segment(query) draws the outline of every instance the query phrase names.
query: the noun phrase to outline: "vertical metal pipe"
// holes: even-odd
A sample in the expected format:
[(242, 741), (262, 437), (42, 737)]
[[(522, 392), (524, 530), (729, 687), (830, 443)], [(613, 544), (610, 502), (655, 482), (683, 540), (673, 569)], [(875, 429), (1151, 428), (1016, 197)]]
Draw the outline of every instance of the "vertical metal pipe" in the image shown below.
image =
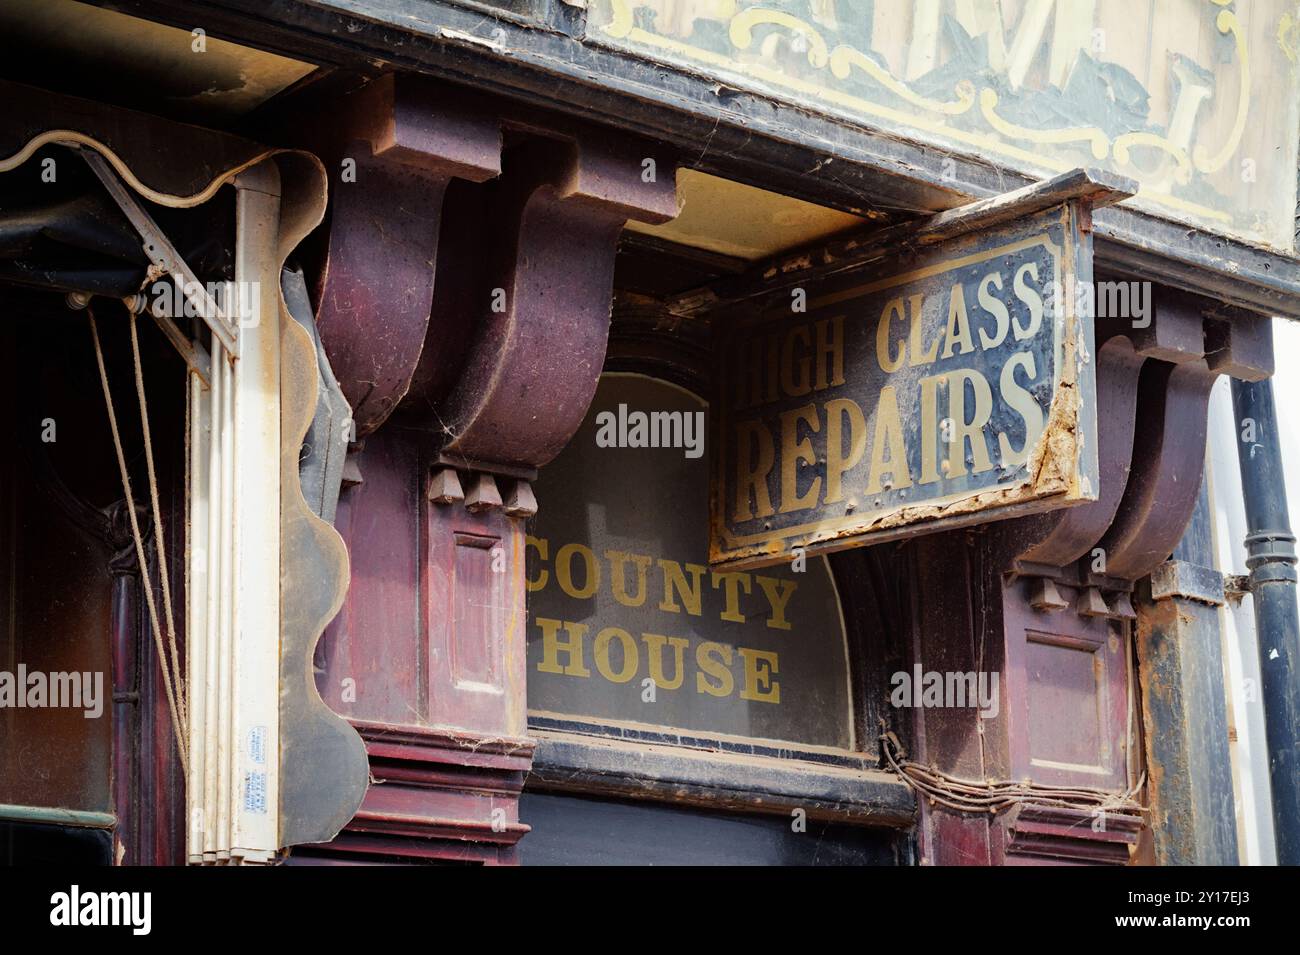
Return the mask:
[(1239, 439), (1238, 452), (1247, 524), (1247, 556), (1259, 651), (1278, 864), (1300, 865), (1300, 619), (1297, 615), (1295, 537), (1290, 528), (1278, 427), (1271, 382), (1232, 381), (1232, 394)]

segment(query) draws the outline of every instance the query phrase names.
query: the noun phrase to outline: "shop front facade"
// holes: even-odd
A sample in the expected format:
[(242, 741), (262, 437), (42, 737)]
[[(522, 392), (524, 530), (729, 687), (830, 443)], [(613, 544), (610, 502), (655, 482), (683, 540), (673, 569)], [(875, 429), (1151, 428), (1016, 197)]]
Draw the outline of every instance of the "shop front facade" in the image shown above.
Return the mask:
[[(93, 4), (11, 5), (0, 154), (0, 293), (15, 316), (2, 347), (17, 448), (4, 473), (10, 670), (105, 677), (102, 716), (39, 705), (6, 713), (3, 823), (8, 854), (130, 863), (1021, 865), (1237, 864), (1260, 839), (1258, 803), (1241, 810), (1250, 766), (1271, 778), (1266, 845), (1278, 861), (1298, 861), (1297, 626), (1261, 608), (1294, 605), (1294, 555), (1284, 510), (1250, 496), (1249, 566), (1225, 566), (1207, 446), (1243, 447), (1239, 486), (1280, 485), (1277, 414), (1255, 387), (1275, 373), (1274, 318), (1300, 318), (1300, 264), (1295, 255), (1300, 26), (1283, 3), (875, 3), (568, 0)], [(1212, 432), (1211, 391), (1227, 378), (1237, 398), (1231, 436)], [(1246, 600), (1263, 655), (1223, 623)], [(1258, 657), (1258, 686), (1242, 686), (1227, 651)]]

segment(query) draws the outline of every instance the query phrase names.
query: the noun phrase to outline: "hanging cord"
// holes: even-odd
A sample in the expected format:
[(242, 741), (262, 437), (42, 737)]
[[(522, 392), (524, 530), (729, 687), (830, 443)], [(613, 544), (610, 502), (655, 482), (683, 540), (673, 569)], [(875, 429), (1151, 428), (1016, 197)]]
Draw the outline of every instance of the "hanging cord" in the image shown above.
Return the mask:
[(132, 311), (129, 315), (129, 327), (133, 354), (136, 389), (139, 405), (151, 503), (165, 616), (168, 630), (168, 648), (180, 724), (188, 728), (187, 687), (181, 669), (176, 640), (176, 630), (161, 512), (144, 383), (141, 356), (138, 340), (136, 316)]
[(882, 725), (882, 751), (891, 768), (920, 796), (924, 796), (928, 801), (957, 811), (996, 814), (1016, 806), (1030, 806), (1036, 808), (1062, 808), (1091, 812), (1102, 811), (1119, 815), (1138, 816), (1147, 810), (1133, 798), (1145, 783), (1145, 772), (1131, 789), (1121, 792), (1088, 787), (1045, 787), (1030, 782), (965, 780), (910, 761), (895, 734), (884, 730)]
[[(111, 395), (101, 344), (93, 311), (88, 306), (87, 311), (107, 411), (125, 496), (137, 557), (144, 583), (143, 588), (155, 643), (162, 667), (163, 681), (182, 770), (188, 776), (187, 738), (184, 731), (183, 700), (178, 702), (177, 693), (183, 693), (183, 685), (173, 686), (173, 673), (179, 673), (179, 661), (175, 651), (174, 624), (171, 619), (171, 604), (168, 589), (162, 540), (163, 535), (147, 421), (144, 432), (149, 482), (154, 511), (154, 525), (171, 635), (171, 647), (173, 655), (170, 659), (165, 647), (147, 564), (142, 536), (139, 527), (129, 475)], [(138, 389), (141, 402), (142, 420), (145, 416), (141, 368), (135, 330), (135, 317), (132, 313), (131, 325)]]

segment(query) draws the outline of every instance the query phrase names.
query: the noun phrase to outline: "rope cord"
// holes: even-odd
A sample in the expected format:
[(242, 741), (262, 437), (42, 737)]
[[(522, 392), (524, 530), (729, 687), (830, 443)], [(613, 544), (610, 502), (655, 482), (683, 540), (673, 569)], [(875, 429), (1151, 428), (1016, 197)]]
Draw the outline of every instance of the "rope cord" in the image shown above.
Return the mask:
[[(176, 693), (183, 690), (182, 686), (173, 687), (172, 672), (178, 672), (179, 659), (169, 659), (164, 643), (152, 586), (149, 577), (144, 545), (138, 522), (130, 479), (112, 399), (102, 348), (93, 311), (87, 307), (87, 312), (111, 431), (127, 505), (127, 509), (139, 566), (143, 577), (143, 588), (155, 643), (162, 668), (163, 681), (179, 756), (183, 772), (188, 776), (188, 756), (186, 735), (183, 731), (182, 704), (178, 702)], [(155, 534), (159, 546), (160, 566), (163, 562), (161, 515), (157, 505), (156, 481), (149, 444), (149, 433), (146, 425), (145, 436), (150, 487), (154, 506)], [(135, 345), (134, 319), (132, 315), (132, 338)], [(138, 376), (140, 367), (137, 347), (136, 366)], [(173, 623), (171, 646), (175, 650), (174, 629)], [(167, 610), (171, 613), (170, 599), (168, 595)], [(140, 394), (143, 415), (143, 390)]]
[(156, 532), (155, 537), (165, 617), (168, 628), (168, 647), (180, 724), (188, 727), (187, 688), (181, 669), (176, 640), (176, 630), (165, 545), (165, 536), (162, 532), (162, 515), (159, 500), (140, 350), (138, 341), (136, 315), (132, 312), (128, 317), (133, 356), (136, 389), (139, 405), (151, 503)]
[(882, 751), (889, 765), (917, 794), (930, 802), (956, 811), (997, 814), (1016, 806), (1029, 806), (1037, 808), (1059, 808), (1137, 816), (1147, 811), (1134, 797), (1145, 783), (1145, 772), (1132, 788), (1123, 792), (1087, 787), (1047, 787), (1030, 782), (966, 780), (910, 761), (895, 734), (886, 731), (881, 733)]

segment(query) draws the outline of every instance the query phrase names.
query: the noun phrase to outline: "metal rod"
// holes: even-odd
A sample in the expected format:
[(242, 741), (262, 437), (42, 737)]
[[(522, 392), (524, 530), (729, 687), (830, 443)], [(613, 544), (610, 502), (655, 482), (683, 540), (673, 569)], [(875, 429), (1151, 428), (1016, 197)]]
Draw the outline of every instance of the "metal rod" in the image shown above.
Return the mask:
[[(185, 362), (205, 391), (211, 387), (210, 361), (206, 353), (181, 332), (170, 318), (155, 314), (150, 309), (149, 313), (165, 336)], [(129, 299), (125, 300), (129, 309), (136, 312), (135, 303)]]
[(1271, 381), (1249, 382), (1232, 380), (1233, 406), (1239, 431), (1238, 452), (1247, 524), (1246, 548), (1259, 651), (1277, 857), (1278, 864), (1300, 865), (1300, 619), (1297, 615), (1295, 537), (1290, 527), (1278, 428)]
[(0, 804), (0, 820), (8, 822), (53, 824), (63, 826), (102, 829), (113, 829), (118, 823), (118, 817), (112, 813), (108, 813), (46, 807), (5, 804)]
[(238, 358), (237, 330), (200, 283), (191, 269), (144, 208), (118, 179), (107, 162), (94, 149), (79, 149), (80, 154), (143, 239), (143, 249), (153, 265), (174, 278), (182, 292), (232, 357)]

